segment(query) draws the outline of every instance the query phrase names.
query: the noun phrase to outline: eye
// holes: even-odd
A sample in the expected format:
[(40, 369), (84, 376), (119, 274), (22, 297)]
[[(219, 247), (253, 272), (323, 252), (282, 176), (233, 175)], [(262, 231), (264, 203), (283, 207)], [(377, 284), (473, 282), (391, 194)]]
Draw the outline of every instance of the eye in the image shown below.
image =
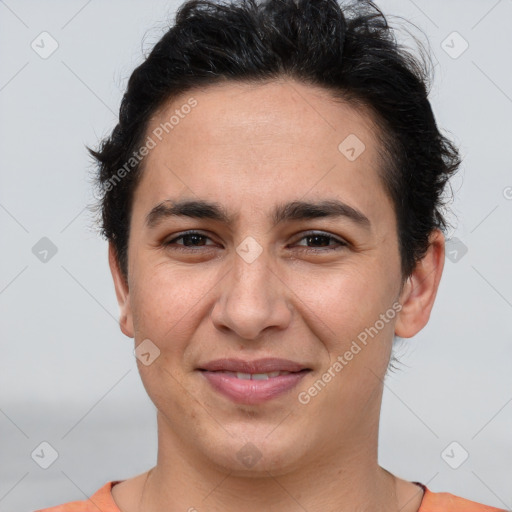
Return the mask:
[[(306, 240), (306, 244), (307, 243), (319, 244), (317, 247), (303, 247), (308, 251), (312, 251), (314, 252), (320, 250), (320, 252), (325, 252), (325, 250), (337, 250), (349, 245), (348, 243), (329, 234), (321, 232), (308, 232), (298, 241)], [(335, 243), (335, 245), (330, 245), (331, 241)]]
[[(306, 241), (306, 244), (316, 244), (316, 246), (306, 246), (296, 242), (295, 246), (301, 247), (308, 252), (323, 252), (333, 250), (338, 250), (350, 244), (329, 234), (321, 232), (306, 232), (298, 242)], [(162, 244), (167, 247), (172, 246), (177, 249), (190, 250), (197, 247), (212, 247), (216, 244), (206, 244), (211, 238), (204, 234), (196, 231), (188, 231)], [(184, 242), (179, 244), (179, 241)]]
[[(163, 246), (176, 246), (181, 249), (185, 249), (196, 247), (202, 247), (207, 246), (206, 241), (211, 239), (206, 235), (202, 233), (195, 231), (188, 231), (168, 241), (164, 242)], [(184, 243), (177, 243), (180, 239)]]

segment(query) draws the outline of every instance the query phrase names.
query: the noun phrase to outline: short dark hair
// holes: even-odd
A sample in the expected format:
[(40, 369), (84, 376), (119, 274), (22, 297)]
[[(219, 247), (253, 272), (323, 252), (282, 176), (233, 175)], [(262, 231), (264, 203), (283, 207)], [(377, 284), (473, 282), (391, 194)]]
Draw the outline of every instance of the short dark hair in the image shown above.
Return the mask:
[[(101, 211), (101, 231), (104, 237), (113, 243), (122, 273), (127, 277), (128, 269), (127, 252), (133, 195), (142, 172), (142, 164), (132, 156), (143, 143), (151, 116), (168, 101), (193, 89), (227, 81), (253, 83), (262, 83), (286, 77), (329, 90), (332, 96), (355, 106), (361, 106), (371, 113), (378, 127), (382, 165), (378, 172), (395, 209), (403, 280), (408, 277), (429, 246), (429, 236), (434, 228), (446, 229), (447, 223), (441, 210), (445, 205), (442, 195), (446, 184), (460, 164), (457, 147), (439, 132), (428, 98), (430, 83), (429, 59), (422, 50), (417, 58), (399, 44), (384, 14), (369, 0), (340, 6), (336, 0), (235, 0), (229, 1), (189, 0), (178, 8), (174, 25), (163, 35), (142, 64), (133, 71), (121, 103), (119, 121), (111, 135), (102, 141), (99, 150), (89, 150), (100, 166), (95, 179), (100, 193), (98, 206)], [(118, 172), (124, 168), (122, 180)]]

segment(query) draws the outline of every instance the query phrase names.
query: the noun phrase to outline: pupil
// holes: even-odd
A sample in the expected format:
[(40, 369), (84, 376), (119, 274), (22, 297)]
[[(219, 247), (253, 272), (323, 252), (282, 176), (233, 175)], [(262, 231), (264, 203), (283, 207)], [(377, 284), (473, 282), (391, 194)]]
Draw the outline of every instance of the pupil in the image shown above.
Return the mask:
[(308, 237), (309, 241), (314, 240), (318, 241), (318, 239), (323, 239), (325, 243), (319, 245), (324, 246), (328, 245), (327, 237), (320, 235), (313, 235)]
[[(200, 235), (194, 234), (188, 234), (184, 239), (184, 245), (189, 246), (197, 245), (194, 243), (197, 242), (204, 236)], [(190, 243), (185, 242), (188, 240), (194, 240), (194, 242)]]

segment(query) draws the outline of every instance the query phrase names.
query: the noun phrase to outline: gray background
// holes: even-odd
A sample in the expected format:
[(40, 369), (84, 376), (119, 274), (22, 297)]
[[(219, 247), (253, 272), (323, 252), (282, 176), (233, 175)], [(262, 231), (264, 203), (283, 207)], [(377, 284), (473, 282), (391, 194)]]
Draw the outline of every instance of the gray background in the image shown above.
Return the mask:
[[(133, 355), (133, 341), (122, 334), (117, 325), (118, 310), (107, 262), (107, 245), (95, 232), (93, 218), (86, 208), (93, 199), (89, 173), (93, 167), (83, 145), (93, 145), (113, 128), (119, 103), (129, 74), (160, 36), (178, 4), (173, 1), (0, 1), (0, 214), (2, 258), (0, 269), (1, 346), (0, 397), (0, 511), (27, 511), (88, 496), (109, 480), (124, 479), (144, 471), (156, 463), (156, 413), (141, 383)], [(461, 149), (465, 162), (452, 184), (455, 195), (450, 236), (458, 238), (467, 249), (466, 255), (456, 243), (457, 261), (448, 259), (430, 324), (400, 347), (401, 370), (387, 377), (381, 424), (380, 464), (403, 478), (424, 482), (434, 491), (447, 491), (496, 506), (512, 508), (512, 215), (511, 120), (512, 114), (511, 33), (512, 1), (385, 0), (377, 2), (386, 13), (402, 16), (416, 24), (429, 38), (435, 60), (435, 79), (431, 100), (440, 126), (450, 132)], [(45, 440), (59, 453), (49, 469), (42, 469), (30, 455)], [(33, 40), (42, 47), (40, 32), (48, 31), (60, 47), (45, 60), (30, 47)], [(58, 250), (43, 263), (31, 250), (42, 237), (48, 237)], [(441, 454), (452, 441), (458, 442), (447, 460)], [(464, 449), (470, 456), (457, 470), (451, 467), (464, 456)], [(452, 32), (457, 31), (470, 46), (458, 56), (465, 42)], [(39, 52), (51, 48), (48, 38)]]

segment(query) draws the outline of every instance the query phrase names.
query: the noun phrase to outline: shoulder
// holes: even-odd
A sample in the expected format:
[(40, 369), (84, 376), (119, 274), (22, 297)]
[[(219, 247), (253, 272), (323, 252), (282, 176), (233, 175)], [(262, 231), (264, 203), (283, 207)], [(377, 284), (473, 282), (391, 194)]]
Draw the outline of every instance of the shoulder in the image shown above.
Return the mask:
[(112, 487), (121, 481), (109, 481), (86, 500), (75, 501), (35, 511), (36, 512), (98, 512), (99, 509), (103, 512), (120, 512), (111, 494)]
[(465, 499), (445, 492), (435, 493), (424, 487), (424, 495), (418, 512), (502, 512), (506, 509), (501, 509), (489, 506)]

